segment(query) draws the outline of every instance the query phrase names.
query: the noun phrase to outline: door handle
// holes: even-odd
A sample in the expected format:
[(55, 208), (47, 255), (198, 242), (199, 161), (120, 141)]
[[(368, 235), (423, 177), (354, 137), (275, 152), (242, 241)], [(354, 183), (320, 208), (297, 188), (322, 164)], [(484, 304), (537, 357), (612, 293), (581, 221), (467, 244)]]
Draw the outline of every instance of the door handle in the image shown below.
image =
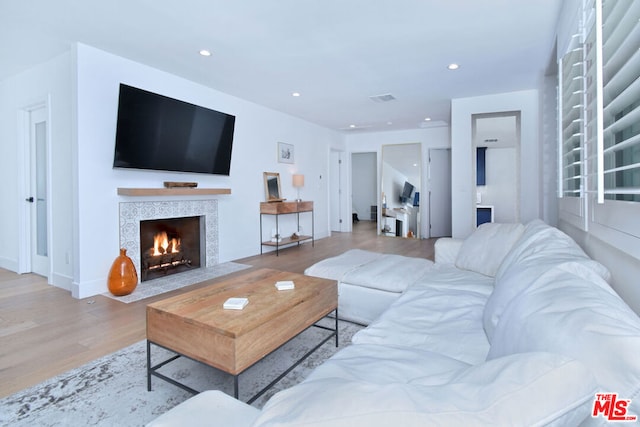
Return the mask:
[(34, 197), (29, 197), (24, 200), (30, 203), (33, 203), (34, 201)]

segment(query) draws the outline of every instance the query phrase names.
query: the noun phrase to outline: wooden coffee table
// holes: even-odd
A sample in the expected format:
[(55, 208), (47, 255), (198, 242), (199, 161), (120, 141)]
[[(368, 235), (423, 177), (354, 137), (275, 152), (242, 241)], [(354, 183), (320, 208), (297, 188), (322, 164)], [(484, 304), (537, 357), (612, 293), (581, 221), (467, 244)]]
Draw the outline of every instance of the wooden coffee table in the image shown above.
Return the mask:
[[(268, 269), (260, 269), (236, 276), (230, 279), (154, 303), (147, 305), (147, 388), (151, 391), (151, 376), (156, 376), (195, 394), (199, 392), (158, 372), (161, 367), (182, 356), (198, 361), (234, 376), (234, 396), (238, 399), (238, 376), (248, 368), (311, 326), (316, 326), (332, 332), (326, 338), (249, 401), (251, 403), (281, 379), (314, 351), (334, 336), (338, 347), (337, 281)], [(152, 366), (151, 361), (151, 343), (177, 353), (174, 357)], [(250, 301), (243, 310), (223, 309), (223, 303), (230, 297), (246, 297)], [(335, 329), (317, 325), (318, 321), (335, 311)], [(276, 290), (275, 281), (294, 281), (296, 289), (281, 291)]]

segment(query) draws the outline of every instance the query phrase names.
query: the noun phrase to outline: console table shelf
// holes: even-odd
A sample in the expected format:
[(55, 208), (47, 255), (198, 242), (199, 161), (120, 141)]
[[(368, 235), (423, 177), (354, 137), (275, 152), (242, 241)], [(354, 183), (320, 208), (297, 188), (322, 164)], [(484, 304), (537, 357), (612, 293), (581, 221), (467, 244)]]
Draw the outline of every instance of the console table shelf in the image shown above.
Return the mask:
[(200, 195), (220, 195), (231, 194), (231, 188), (198, 188), (177, 187), (173, 188), (117, 188), (117, 195), (128, 196), (167, 196)]
[[(281, 247), (297, 243), (298, 245), (305, 241), (311, 240), (314, 245), (314, 228), (313, 205), (313, 201), (301, 201), (299, 202), (262, 202), (260, 205), (260, 225), (261, 247), (261, 255), (263, 246), (276, 247), (276, 255), (278, 255)], [(263, 225), (263, 215), (270, 215), (275, 216), (276, 234), (280, 234), (279, 227), (279, 222), (278, 217), (281, 215), (296, 214), (297, 218), (297, 230), (300, 230), (300, 213), (307, 212), (311, 214), (311, 219), (312, 231), (311, 235), (299, 235), (298, 238), (284, 237), (276, 242), (270, 240), (262, 241)]]

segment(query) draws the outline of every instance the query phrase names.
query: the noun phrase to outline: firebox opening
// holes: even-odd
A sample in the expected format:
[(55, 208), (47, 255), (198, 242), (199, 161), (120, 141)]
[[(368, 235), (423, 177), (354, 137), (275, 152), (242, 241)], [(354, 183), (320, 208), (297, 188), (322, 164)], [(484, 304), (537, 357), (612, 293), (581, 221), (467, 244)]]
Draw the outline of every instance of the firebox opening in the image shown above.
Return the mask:
[(179, 273), (194, 268), (198, 268), (203, 264), (204, 250), (201, 241), (203, 233), (200, 216), (148, 220), (140, 222), (140, 244), (141, 252), (140, 257), (141, 281), (149, 280), (171, 274)]

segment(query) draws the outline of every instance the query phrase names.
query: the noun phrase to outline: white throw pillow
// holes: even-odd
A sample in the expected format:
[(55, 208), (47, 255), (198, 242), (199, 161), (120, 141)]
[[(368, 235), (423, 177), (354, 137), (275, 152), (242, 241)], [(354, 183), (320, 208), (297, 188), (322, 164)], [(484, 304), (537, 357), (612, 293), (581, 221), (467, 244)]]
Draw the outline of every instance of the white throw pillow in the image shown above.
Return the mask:
[(562, 356), (549, 353), (523, 353), (489, 361), (463, 370), (448, 383), (441, 385), (420, 384), (420, 380), (404, 383), (377, 384), (333, 378), (305, 382), (276, 394), (265, 406), (254, 427), (279, 426), (363, 426), (372, 427), (398, 425), (405, 427), (418, 427), (438, 425), (467, 426), (508, 425), (537, 426), (542, 425), (575, 426), (589, 416), (597, 386), (586, 367), (579, 362)]
[(517, 223), (486, 223), (479, 226), (477, 230), (464, 241), (456, 259), (455, 266), (461, 269), (473, 271), (487, 276), (494, 277), (503, 260), (509, 251), (520, 237), (524, 230), (524, 225)]

